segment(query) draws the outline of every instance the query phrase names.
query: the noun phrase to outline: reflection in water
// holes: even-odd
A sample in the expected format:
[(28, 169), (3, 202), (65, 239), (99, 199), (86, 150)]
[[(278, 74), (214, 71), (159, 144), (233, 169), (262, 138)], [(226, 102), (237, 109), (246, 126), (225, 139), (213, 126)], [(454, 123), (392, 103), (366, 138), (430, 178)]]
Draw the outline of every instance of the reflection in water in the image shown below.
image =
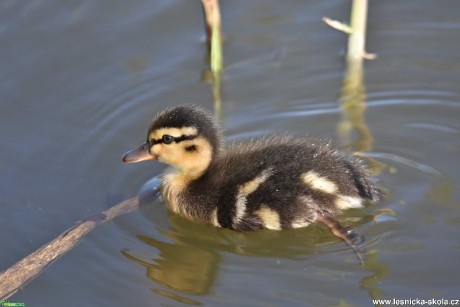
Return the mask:
[[(426, 174), (433, 177), (443, 178), (444, 177), (443, 173), (432, 166), (427, 164), (421, 163), (417, 161), (401, 156), (389, 153), (385, 153), (379, 152), (381, 153), (373, 153), (367, 154), (368, 158), (371, 158), (371, 161), (375, 161), (375, 159), (391, 161), (391, 164), (397, 164), (407, 166), (420, 172), (421, 173)], [(394, 166), (389, 168), (389, 172), (393, 173), (397, 173), (398, 169)]]
[(351, 144), (351, 137), (353, 128), (358, 134), (358, 140), (352, 144), (352, 151), (368, 151), (372, 149), (373, 138), (371, 133), (365, 122), (365, 111), (367, 107), (364, 83), (362, 67), (350, 66), (348, 70), (342, 86), (342, 91), (340, 97), (340, 103), (342, 110), (341, 120), (338, 126), (339, 133), (342, 141), (345, 144)]
[[(221, 95), (221, 83), (222, 71), (212, 72), (209, 68), (202, 71), (201, 77), (201, 81), (206, 83), (210, 83), (212, 86), (213, 98), (214, 112), (220, 123), (223, 128), (225, 125), (225, 119), (223, 115)], [(209, 55), (205, 56), (209, 59)]]
[[(352, 56), (351, 50), (349, 50), (347, 60), (347, 68), (340, 95), (340, 104), (342, 112), (341, 120), (338, 125), (338, 131), (343, 145), (350, 145), (351, 149), (359, 155), (368, 161), (372, 171), (375, 176), (381, 173), (387, 167), (384, 163), (362, 155), (358, 152), (371, 151), (374, 140), (372, 134), (365, 121), (365, 112), (367, 108), (365, 86), (364, 84), (363, 63), (360, 55), (358, 59)], [(388, 271), (388, 266), (381, 263), (378, 259), (378, 250), (367, 251), (364, 263), (364, 268), (373, 273), (361, 280), (361, 287), (367, 290), (371, 298), (375, 299), (380, 297), (384, 294), (378, 285), (387, 275)], [(365, 16), (362, 28), (364, 32), (363, 36), (362, 45), (358, 47), (360, 52), (364, 52), (365, 27)], [(358, 137), (356, 141), (352, 142), (351, 136), (353, 131), (356, 131)], [(353, 37), (350, 37), (348, 49), (350, 49), (350, 41)], [(352, 23), (354, 22), (352, 17)]]
[[(168, 220), (170, 226), (168, 230), (160, 230), (164, 236), (159, 240), (151, 236), (137, 235), (138, 239), (149, 246), (154, 248), (153, 257), (127, 250), (121, 251), (124, 256), (146, 268), (146, 274), (149, 279), (165, 287), (151, 290), (157, 294), (188, 304), (199, 304), (194, 300), (184, 296), (188, 294), (201, 296), (209, 294), (218, 276), (222, 254), (235, 254), (247, 257), (265, 257), (281, 259), (303, 259), (308, 255), (315, 255), (319, 253), (340, 253), (345, 257), (355, 260), (353, 253), (345, 244), (338, 244), (331, 250), (332, 243), (337, 243), (338, 239), (323, 225), (314, 225), (301, 229), (286, 231), (276, 231), (266, 230), (241, 233), (229, 230), (212, 228), (206, 225), (198, 224), (171, 213)], [(344, 217), (348, 224), (367, 223), (371, 220), (372, 216), (367, 215), (352, 221)], [(328, 251), (321, 251), (324, 247)], [(160, 252), (156, 257), (156, 250)], [(172, 242), (163, 242), (170, 239)], [(356, 262), (356, 266), (360, 265)]]
[(214, 108), (216, 116), (220, 119), (221, 124), (223, 125), (224, 121), (224, 117), (222, 109), (221, 96), (221, 83), (222, 71), (218, 71), (213, 73), (213, 80), (212, 84), (213, 88), (213, 94)]
[[(199, 244), (193, 240), (184, 240), (181, 234), (185, 234), (189, 235), (190, 230), (180, 229), (180, 225), (175, 221), (182, 221), (182, 218), (171, 214), (170, 224), (173, 229), (179, 228), (179, 231), (174, 231), (165, 235), (174, 242), (172, 243), (166, 243), (149, 236), (143, 235), (138, 235), (137, 238), (146, 244), (153, 247), (160, 252), (158, 259), (150, 259), (137, 255), (126, 249), (121, 251), (123, 255), (146, 268), (148, 278), (155, 281), (168, 288), (185, 293), (197, 295), (204, 295), (209, 293), (217, 274), (220, 258), (218, 254)], [(174, 292), (164, 289), (153, 289), (152, 291), (158, 294), (186, 304), (196, 305), (201, 304)], [(160, 177), (155, 177), (145, 183), (139, 193), (146, 199), (145, 195), (149, 195), (153, 187), (157, 187), (160, 183)], [(200, 236), (193, 233), (190, 235), (200, 240)], [(195, 225), (199, 227), (203, 225)]]
[(454, 180), (446, 175), (443, 175), (440, 180), (432, 184), (427, 194), (426, 198), (430, 200), (433, 204), (442, 205), (452, 205), (455, 203), (453, 199), (453, 195), (455, 190), (455, 184)]
[[(365, 121), (365, 112), (367, 108), (362, 62), (358, 65), (349, 64), (347, 70), (342, 87), (340, 97), (340, 104), (342, 112), (340, 121), (338, 125), (338, 130), (342, 144), (350, 147), (359, 156), (367, 160), (374, 176), (379, 174), (388, 166), (379, 161), (363, 155), (359, 152), (367, 152), (372, 150), (373, 138), (372, 134)], [(357, 140), (353, 143), (351, 137), (354, 130), (358, 135)]]
[(364, 277), (361, 281), (361, 287), (368, 290), (369, 294), (372, 299), (377, 299), (384, 294), (382, 290), (377, 285), (388, 275), (389, 271), (388, 266), (383, 264), (379, 261), (378, 256), (379, 255), (378, 250), (374, 249), (366, 252), (366, 259), (364, 268), (374, 274)]
[[(365, 99), (366, 98), (363, 74), (362, 62), (356, 63), (348, 62), (347, 72), (342, 86), (341, 99), (340, 103), (342, 111), (341, 121), (338, 126), (339, 133), (343, 144), (351, 144), (352, 150), (357, 152), (360, 156), (367, 159), (370, 165), (374, 175), (377, 175), (386, 168), (386, 164), (368, 157), (362, 156), (359, 152), (372, 150), (373, 137), (365, 121), (365, 113), (367, 106)], [(384, 292), (377, 286), (386, 276), (388, 272), (388, 266), (381, 263), (378, 259), (378, 250), (366, 251), (365, 263), (364, 268), (373, 274), (362, 279), (361, 283), (361, 287), (367, 290), (372, 299), (379, 298)], [(358, 139), (352, 143), (351, 136), (353, 129), (358, 133)]]
[[(204, 249), (197, 247), (192, 244), (183, 244), (182, 242), (166, 243), (144, 235), (138, 235), (138, 238), (145, 243), (156, 248), (160, 251), (160, 255), (158, 259), (150, 260), (142, 259), (142, 257), (133, 255), (130, 251), (126, 250), (121, 251), (123, 255), (139, 264), (145, 266), (148, 278), (157, 282), (165, 287), (185, 293), (197, 295), (208, 294), (216, 277), (219, 260), (219, 255)], [(159, 290), (155, 289), (154, 292), (161, 295), (166, 296), (185, 303), (194, 304), (195, 302), (176, 293), (168, 291), (164, 289)]]
[[(223, 69), (222, 62), (218, 69), (207, 68), (202, 71), (201, 78), (201, 82), (208, 83), (212, 85), (213, 100), (214, 110), (216, 116), (219, 120), (223, 128), (225, 121), (223, 114), (221, 96), (221, 80)], [(212, 66), (211, 60), (211, 56), (210, 54), (211, 50), (207, 49), (205, 56), (205, 62)], [(221, 41), (220, 37), (218, 41)], [(223, 52), (220, 49), (219, 52)]]

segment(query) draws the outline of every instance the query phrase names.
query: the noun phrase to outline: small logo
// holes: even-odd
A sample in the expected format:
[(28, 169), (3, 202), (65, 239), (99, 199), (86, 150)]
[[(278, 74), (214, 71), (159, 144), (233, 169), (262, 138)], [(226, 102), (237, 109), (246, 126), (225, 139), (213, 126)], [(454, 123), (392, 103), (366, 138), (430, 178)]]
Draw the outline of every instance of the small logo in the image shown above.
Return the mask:
[(25, 303), (15, 302), (10, 302), (7, 300), (0, 300), (0, 306), (25, 306)]

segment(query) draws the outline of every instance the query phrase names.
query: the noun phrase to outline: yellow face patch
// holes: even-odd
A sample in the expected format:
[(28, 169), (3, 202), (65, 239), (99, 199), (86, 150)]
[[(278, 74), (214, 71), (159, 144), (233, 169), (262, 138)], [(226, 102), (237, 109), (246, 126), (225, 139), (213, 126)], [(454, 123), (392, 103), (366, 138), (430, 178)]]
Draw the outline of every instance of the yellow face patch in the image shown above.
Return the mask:
[[(151, 153), (157, 157), (159, 161), (170, 165), (176, 168), (181, 176), (190, 180), (200, 177), (208, 167), (211, 162), (213, 153), (212, 146), (204, 137), (198, 136), (191, 140), (185, 140), (177, 143), (173, 142), (169, 144), (159, 143), (153, 145), (150, 149)], [(191, 147), (193, 147), (193, 151), (186, 150)], [(171, 133), (170, 129), (167, 133)]]

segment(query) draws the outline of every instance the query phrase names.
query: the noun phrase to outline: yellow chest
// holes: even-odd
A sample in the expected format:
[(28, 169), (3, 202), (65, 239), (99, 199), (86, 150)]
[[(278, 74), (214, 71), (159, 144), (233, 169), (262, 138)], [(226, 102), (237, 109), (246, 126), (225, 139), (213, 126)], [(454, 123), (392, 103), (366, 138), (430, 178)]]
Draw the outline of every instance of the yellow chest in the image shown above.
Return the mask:
[(174, 172), (164, 174), (161, 191), (163, 200), (165, 201), (170, 210), (171, 210), (177, 214), (182, 215), (188, 218), (193, 218), (188, 211), (186, 203), (182, 199), (181, 195), (187, 186), (188, 180), (179, 174)]

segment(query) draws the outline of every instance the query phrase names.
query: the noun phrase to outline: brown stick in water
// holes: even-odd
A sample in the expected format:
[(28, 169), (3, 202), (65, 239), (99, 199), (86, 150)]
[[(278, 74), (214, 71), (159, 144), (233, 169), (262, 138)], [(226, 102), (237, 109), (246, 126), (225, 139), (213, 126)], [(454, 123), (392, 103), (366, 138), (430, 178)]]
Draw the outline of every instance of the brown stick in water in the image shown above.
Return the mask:
[(95, 227), (103, 222), (112, 220), (120, 215), (128, 213), (138, 209), (146, 199), (152, 197), (156, 198), (158, 195), (158, 191), (154, 189), (153, 194), (149, 193), (145, 195), (134, 197), (123, 201), (105, 211), (78, 221), (75, 226), (68, 229), (50, 242), (44, 245), (34, 252), (16, 263), (4, 271), (0, 273), (0, 299), (6, 299), (13, 295), (24, 286), (38, 276), (49, 266), (55, 261), (76, 246), (85, 235), (92, 231)]

